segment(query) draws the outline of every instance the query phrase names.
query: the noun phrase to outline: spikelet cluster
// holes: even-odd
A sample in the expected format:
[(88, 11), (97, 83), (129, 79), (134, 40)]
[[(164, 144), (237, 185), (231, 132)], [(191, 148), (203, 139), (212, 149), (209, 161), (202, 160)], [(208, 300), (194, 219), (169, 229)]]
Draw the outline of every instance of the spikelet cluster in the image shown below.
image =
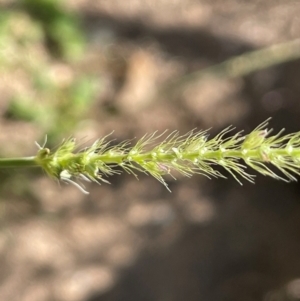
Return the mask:
[[(168, 175), (173, 176), (179, 173), (190, 178), (193, 174), (200, 174), (210, 177), (219, 177), (226, 178), (226, 173), (231, 175), (241, 184), (242, 178), (254, 183), (254, 175), (249, 171), (249, 167), (261, 174), (285, 181), (296, 181), (296, 177), (300, 172), (300, 132), (282, 135), (282, 131), (275, 135), (271, 135), (272, 130), (267, 129), (268, 119), (249, 134), (244, 136), (242, 132), (231, 134), (234, 128), (227, 128), (210, 140), (207, 131), (192, 131), (182, 136), (176, 131), (169, 134), (165, 132), (161, 134), (154, 133), (145, 135), (132, 146), (128, 140), (115, 146), (110, 142), (107, 136), (94, 142), (92, 146), (76, 152), (77, 146), (74, 138), (67, 139), (55, 150), (51, 151), (43, 145), (39, 150), (35, 160), (51, 177), (65, 182), (72, 183), (85, 193), (88, 193), (80, 181), (107, 182), (106, 178), (111, 175), (120, 173), (124, 171), (136, 176), (139, 171), (153, 176), (168, 188), (163, 176)], [(221, 166), (225, 173), (218, 168), (215, 166)]]

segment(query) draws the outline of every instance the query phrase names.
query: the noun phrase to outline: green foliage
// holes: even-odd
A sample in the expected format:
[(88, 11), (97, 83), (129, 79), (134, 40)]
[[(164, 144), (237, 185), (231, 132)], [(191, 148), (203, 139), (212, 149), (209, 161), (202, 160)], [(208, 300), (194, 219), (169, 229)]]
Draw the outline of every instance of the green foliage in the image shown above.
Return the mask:
[(60, 56), (68, 60), (78, 59), (82, 56), (85, 46), (85, 38), (80, 26), (78, 17), (65, 10), (62, 6), (62, 2), (55, 0), (22, 0), (21, 3), (26, 11), (31, 15), (33, 19), (39, 21), (45, 33), (49, 45), (54, 52)]
[(17, 119), (25, 120), (34, 122), (41, 126), (45, 132), (48, 132), (49, 140), (54, 142), (63, 133), (67, 133), (73, 131), (78, 121), (86, 115), (93, 102), (96, 89), (95, 80), (91, 77), (82, 76), (75, 79), (69, 86), (62, 89), (55, 86), (50, 80), (48, 90), (39, 89), (35, 85), (37, 93), (36, 97), (43, 98), (43, 101), (37, 101), (37, 98), (31, 98), (25, 95), (16, 95), (12, 100), (8, 109), (8, 115)]
[[(55, 141), (67, 133), (73, 131), (78, 121), (85, 117), (93, 102), (96, 89), (96, 79), (79, 71), (73, 62), (75, 52), (77, 60), (84, 57), (82, 51), (73, 51), (74, 45), (82, 45), (78, 48), (84, 49), (85, 43), (83, 38), (83, 33), (79, 27), (76, 17), (63, 9), (60, 1), (46, 0), (22, 0), (23, 10), (0, 11), (0, 77), (9, 83), (9, 104), (6, 110), (6, 116), (15, 119), (33, 122), (44, 132), (48, 133), (49, 141)], [(49, 35), (62, 50), (62, 58), (54, 57), (46, 46)], [(65, 27), (72, 28), (71, 31), (64, 31)], [(62, 36), (54, 36), (55, 30)]]

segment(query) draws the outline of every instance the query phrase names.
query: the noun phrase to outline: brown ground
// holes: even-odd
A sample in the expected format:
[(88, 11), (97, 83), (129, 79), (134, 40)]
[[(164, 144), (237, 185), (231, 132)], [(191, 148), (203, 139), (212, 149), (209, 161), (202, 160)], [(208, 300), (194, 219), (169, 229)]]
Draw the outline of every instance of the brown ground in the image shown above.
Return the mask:
[[(90, 194), (87, 198), (71, 186), (60, 186), (43, 176), (32, 175), (30, 187), (22, 187), (22, 173), (15, 178), (16, 186), (5, 186), (12, 173), (6, 172), (2, 177), (4, 188), (1, 196), (0, 269), (0, 300), (21, 301), (141, 301), (200, 301), (247, 301), (300, 300), (300, 219), (299, 184), (285, 184), (258, 175), (255, 185), (247, 183), (240, 187), (233, 179), (210, 181), (200, 176), (189, 179), (168, 180), (172, 194), (152, 178), (141, 175), (138, 182), (134, 177), (125, 175), (111, 178), (112, 185), (89, 186)], [(300, 2), (290, 0), (273, 1), (203, 0), (68, 0), (67, 4), (82, 15), (90, 41), (89, 49), (81, 69), (100, 76), (102, 88), (94, 105), (90, 110), (89, 122), (79, 124), (76, 136), (93, 138), (115, 131), (114, 137), (118, 140), (141, 136), (147, 132), (179, 129), (182, 133), (194, 128), (213, 128), (213, 134), (231, 124), (248, 131), (270, 116), (272, 127), (278, 130), (284, 127), (290, 132), (300, 130), (300, 60), (291, 62), (236, 79), (214, 79), (191, 86), (173, 95), (170, 91), (162, 95), (158, 91), (168, 80), (192, 71), (215, 64), (240, 53), (300, 37)], [(14, 149), (17, 154), (31, 153), (35, 147), (24, 146), (41, 135), (31, 124), (9, 121), (2, 112), (0, 140), (10, 152)], [(4, 104), (0, 111), (5, 112)]]

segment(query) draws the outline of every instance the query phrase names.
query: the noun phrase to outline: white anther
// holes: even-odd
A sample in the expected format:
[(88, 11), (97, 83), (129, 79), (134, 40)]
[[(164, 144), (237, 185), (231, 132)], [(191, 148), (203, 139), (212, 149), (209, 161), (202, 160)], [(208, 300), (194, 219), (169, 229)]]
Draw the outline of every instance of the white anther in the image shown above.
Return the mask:
[(152, 152), (151, 155), (154, 159), (155, 158), (157, 157), (157, 153), (156, 152)]
[(203, 147), (205, 148), (203, 148), (199, 151), (199, 155), (204, 155), (206, 153), (207, 149), (208, 148)]
[(87, 194), (89, 194), (89, 192), (87, 191), (77, 183), (74, 181), (70, 179), (72, 175), (66, 170), (63, 170), (60, 174), (60, 179), (65, 182), (72, 184), (79, 189), (82, 193)]
[(249, 152), (248, 151), (247, 149), (243, 149), (242, 152), (243, 155), (245, 155)]
[(293, 151), (293, 147), (294, 146), (290, 145), (287, 147), (287, 151), (290, 156)]
[(176, 154), (177, 158), (181, 159), (182, 158), (182, 154), (179, 152), (178, 148), (173, 147), (172, 149), (175, 154)]

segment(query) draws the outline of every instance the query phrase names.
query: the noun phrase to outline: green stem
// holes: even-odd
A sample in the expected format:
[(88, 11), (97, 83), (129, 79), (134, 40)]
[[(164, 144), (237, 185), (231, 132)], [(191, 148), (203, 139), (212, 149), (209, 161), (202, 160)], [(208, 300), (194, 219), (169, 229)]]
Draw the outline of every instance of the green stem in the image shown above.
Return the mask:
[(188, 84), (211, 77), (230, 78), (234, 78), (244, 76), (253, 72), (283, 63), (297, 59), (300, 57), (300, 39), (296, 39), (292, 41), (286, 42), (250, 52), (231, 58), (221, 63), (180, 77), (167, 84), (163, 89), (164, 93), (180, 89)]
[(0, 168), (10, 168), (29, 167), (39, 167), (39, 165), (36, 161), (36, 157), (34, 156), (32, 156), (30, 157), (9, 158), (0, 158)]
[[(173, 151), (165, 153), (157, 153), (155, 161), (160, 162), (168, 162), (175, 159), (189, 160), (191, 161), (195, 159), (210, 160), (216, 160), (228, 157), (243, 159), (246, 157), (254, 159), (261, 159), (263, 162), (261, 150), (259, 149), (248, 151), (246, 155), (241, 149), (228, 149), (223, 151), (219, 150), (208, 150), (201, 154), (198, 152), (193, 152), (181, 153), (182, 157), (180, 159), (177, 154)], [(130, 155), (129, 153), (121, 155), (119, 154), (113, 155), (109, 154), (104, 154), (95, 156), (94, 161), (101, 161), (106, 164), (116, 164), (120, 163), (124, 161), (132, 161), (136, 162), (147, 161), (153, 161), (153, 152), (147, 152), (147, 153), (135, 155)], [(0, 168), (8, 168), (31, 167), (39, 167), (40, 165), (36, 160), (35, 155), (30, 157), (10, 158), (0, 158)], [(286, 149), (270, 149), (270, 154), (277, 156), (284, 156), (289, 155), (295, 157), (300, 157), (300, 149), (295, 149), (289, 154)], [(82, 154), (74, 154), (73, 158), (75, 162), (76, 157), (80, 157)]]
[(269, 149), (267, 154), (262, 152), (261, 147), (254, 150), (250, 150), (245, 153), (242, 149), (227, 149), (222, 151), (220, 150), (207, 150), (201, 154), (198, 152), (183, 152), (180, 157), (173, 151), (165, 153), (156, 153), (156, 160), (155, 160), (151, 151), (143, 154), (133, 155), (129, 153), (121, 155), (120, 154), (114, 155), (103, 154), (95, 157), (95, 161), (101, 160), (103, 162), (107, 164), (120, 163), (123, 161), (132, 161), (137, 162), (146, 161), (169, 162), (174, 159), (178, 159), (187, 160), (193, 161), (194, 159), (211, 160), (216, 160), (224, 158), (235, 158), (244, 160), (245, 158), (249, 158), (263, 161), (267, 160), (268, 155), (277, 156), (289, 156), (295, 158), (300, 158), (300, 149), (294, 149), (289, 153), (287, 149), (283, 148), (276, 149), (274, 148)]

